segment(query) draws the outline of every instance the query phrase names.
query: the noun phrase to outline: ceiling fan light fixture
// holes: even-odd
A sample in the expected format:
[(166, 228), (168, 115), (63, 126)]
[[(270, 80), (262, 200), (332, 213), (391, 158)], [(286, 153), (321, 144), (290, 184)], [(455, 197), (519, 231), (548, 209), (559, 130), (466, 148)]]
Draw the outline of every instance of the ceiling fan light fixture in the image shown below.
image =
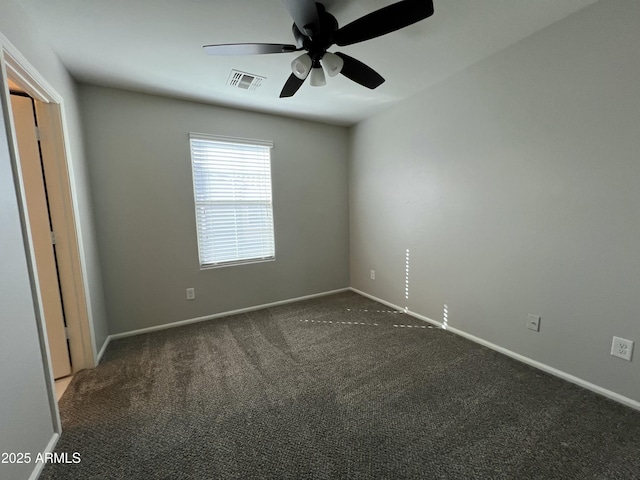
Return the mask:
[(340, 73), (344, 65), (344, 60), (339, 56), (330, 52), (326, 52), (323, 57), (321, 61), (322, 65), (330, 77), (334, 77)]
[(310, 78), (310, 85), (316, 87), (322, 86), (326, 85), (326, 80), (322, 66), (318, 66), (311, 69)]
[(292, 61), (291, 66), (293, 74), (297, 77), (302, 80), (306, 79), (312, 69), (312, 60), (310, 56), (305, 53)]

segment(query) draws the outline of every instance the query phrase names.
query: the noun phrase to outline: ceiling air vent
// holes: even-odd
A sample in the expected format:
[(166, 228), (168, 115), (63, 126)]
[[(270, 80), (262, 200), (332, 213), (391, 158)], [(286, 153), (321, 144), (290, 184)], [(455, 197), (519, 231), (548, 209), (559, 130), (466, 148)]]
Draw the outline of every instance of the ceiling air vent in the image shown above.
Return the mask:
[(266, 78), (261, 76), (235, 70), (232, 70), (229, 77), (227, 84), (233, 87), (251, 91), (254, 91), (260, 87), (262, 83)]

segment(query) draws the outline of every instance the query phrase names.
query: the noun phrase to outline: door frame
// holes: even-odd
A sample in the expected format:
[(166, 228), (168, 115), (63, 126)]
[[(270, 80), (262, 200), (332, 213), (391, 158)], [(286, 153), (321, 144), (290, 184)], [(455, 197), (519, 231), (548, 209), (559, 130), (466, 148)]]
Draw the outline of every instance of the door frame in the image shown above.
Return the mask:
[(0, 32), (0, 72), (1, 78), (0, 99), (10, 130), (8, 134), (10, 153), (19, 200), (21, 217), (29, 261), (38, 323), (38, 331), (51, 406), (54, 413), (54, 425), (59, 433), (61, 429), (55, 394), (55, 388), (44, 319), (42, 313), (42, 303), (33, 251), (33, 243), (29, 226), (24, 187), (21, 175), (20, 161), (11, 110), (8, 79), (12, 80), (36, 101), (42, 152), (47, 176), (46, 183), (51, 195), (51, 218), (56, 238), (56, 246), (61, 289), (65, 307), (65, 315), (69, 336), (69, 345), (73, 373), (97, 366), (96, 348), (89, 299), (88, 278), (80, 233), (81, 224), (77, 206), (77, 198), (70, 152), (64, 104), (64, 100), (6, 38)]

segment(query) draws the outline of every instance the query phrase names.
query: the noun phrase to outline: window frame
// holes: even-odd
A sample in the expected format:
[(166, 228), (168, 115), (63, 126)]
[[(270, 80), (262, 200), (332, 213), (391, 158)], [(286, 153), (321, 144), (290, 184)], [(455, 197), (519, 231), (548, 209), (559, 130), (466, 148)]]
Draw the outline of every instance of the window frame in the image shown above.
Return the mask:
[[(274, 147), (273, 141), (219, 135), (189, 132), (189, 153), (191, 166), (192, 186), (192, 191), (194, 203), (194, 211), (196, 226), (196, 236), (198, 251), (198, 261), (200, 270), (206, 270), (261, 263), (276, 261), (275, 215), (273, 205), (273, 189), (272, 158), (271, 151)], [(223, 261), (215, 263), (204, 263), (203, 260), (198, 212), (199, 205), (203, 203), (197, 201), (196, 178), (194, 167), (193, 140), (202, 141), (207, 141), (217, 143), (225, 143), (233, 145), (245, 145), (268, 148), (269, 191), (270, 195), (269, 204), (271, 216), (271, 230), (273, 250), (273, 254), (269, 256), (247, 258), (231, 261)]]

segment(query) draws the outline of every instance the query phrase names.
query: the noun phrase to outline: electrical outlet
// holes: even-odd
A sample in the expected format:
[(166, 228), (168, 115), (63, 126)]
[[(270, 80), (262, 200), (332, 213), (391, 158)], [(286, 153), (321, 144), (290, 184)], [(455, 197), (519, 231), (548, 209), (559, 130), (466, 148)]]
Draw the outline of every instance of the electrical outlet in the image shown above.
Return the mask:
[(195, 289), (193, 288), (187, 288), (186, 290), (186, 294), (187, 300), (194, 300), (195, 298)]
[(632, 358), (633, 347), (634, 343), (633, 341), (614, 336), (612, 342), (611, 355), (621, 358), (630, 362)]
[(541, 317), (536, 315), (528, 314), (527, 323), (527, 328), (533, 331), (534, 331), (538, 332), (540, 328), (540, 323)]
[(371, 270), (370, 272), (370, 276), (371, 280), (375, 280), (375, 270)]

